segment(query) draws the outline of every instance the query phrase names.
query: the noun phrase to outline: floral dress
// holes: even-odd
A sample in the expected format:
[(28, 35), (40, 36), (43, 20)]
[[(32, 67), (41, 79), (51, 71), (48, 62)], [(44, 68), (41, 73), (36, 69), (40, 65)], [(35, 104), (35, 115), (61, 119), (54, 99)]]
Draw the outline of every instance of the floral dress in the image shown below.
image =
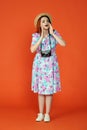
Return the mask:
[[(34, 58), (33, 64), (32, 67), (32, 83), (31, 88), (33, 92), (34, 90), (34, 94), (35, 93), (46, 95), (52, 94), (58, 92), (56, 91), (61, 91), (60, 75), (59, 68), (58, 60), (57, 56), (55, 52), (56, 46), (58, 44), (54, 37), (51, 34), (50, 37), (51, 44), (49, 41), (49, 34), (45, 37), (44, 37), (42, 41), (37, 50), (37, 52)], [(50, 49), (51, 46), (51, 51), (52, 55), (49, 57), (42, 57), (40, 53), (41, 48), (42, 50), (46, 50)], [(40, 34), (38, 33), (33, 33), (32, 36), (32, 43), (33, 45), (36, 44), (36, 43), (39, 39), (40, 38)], [(55, 29), (54, 33), (59, 36), (60, 36), (59, 31), (58, 33)]]

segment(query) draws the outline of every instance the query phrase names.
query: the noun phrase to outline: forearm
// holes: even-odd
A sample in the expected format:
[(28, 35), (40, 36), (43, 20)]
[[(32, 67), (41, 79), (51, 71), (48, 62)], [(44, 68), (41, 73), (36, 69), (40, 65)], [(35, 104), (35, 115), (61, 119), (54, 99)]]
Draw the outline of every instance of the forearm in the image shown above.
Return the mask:
[(36, 44), (35, 45), (31, 45), (30, 49), (32, 53), (36, 51), (40, 44), (41, 44), (43, 37), (40, 37), (40, 38)]
[(63, 37), (57, 36), (57, 35), (53, 33), (52, 36), (53, 34), (53, 36), (56, 40), (61, 46), (66, 46), (66, 42), (61, 38)]

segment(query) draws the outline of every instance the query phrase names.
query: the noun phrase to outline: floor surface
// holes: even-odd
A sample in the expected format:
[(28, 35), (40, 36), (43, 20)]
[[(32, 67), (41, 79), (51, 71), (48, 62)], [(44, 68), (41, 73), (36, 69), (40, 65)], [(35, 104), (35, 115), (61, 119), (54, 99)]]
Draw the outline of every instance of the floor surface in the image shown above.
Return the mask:
[(4, 108), (6, 109), (0, 109), (0, 130), (87, 130), (87, 113), (86, 109), (84, 112), (84, 110), (71, 112), (72, 113), (64, 113), (64, 114), (62, 113), (58, 115), (57, 113), (55, 114), (52, 113), (51, 116), (51, 122), (49, 123), (45, 123), (44, 121), (40, 122), (35, 122), (35, 119), (37, 115), (35, 111), (34, 110), (24, 109), (8, 109)]

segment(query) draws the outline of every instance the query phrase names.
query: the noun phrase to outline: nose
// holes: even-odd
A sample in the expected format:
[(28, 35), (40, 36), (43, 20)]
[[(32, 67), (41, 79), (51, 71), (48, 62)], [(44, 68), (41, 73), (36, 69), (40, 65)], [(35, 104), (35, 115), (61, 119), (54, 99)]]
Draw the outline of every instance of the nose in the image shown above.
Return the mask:
[(46, 22), (45, 20), (45, 24), (48, 24), (47, 20)]

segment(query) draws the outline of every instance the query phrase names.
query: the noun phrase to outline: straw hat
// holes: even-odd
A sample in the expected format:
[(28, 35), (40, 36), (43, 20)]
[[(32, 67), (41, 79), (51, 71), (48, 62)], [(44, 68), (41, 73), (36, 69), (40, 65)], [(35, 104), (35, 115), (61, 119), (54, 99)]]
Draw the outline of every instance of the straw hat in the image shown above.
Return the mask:
[(49, 17), (49, 18), (52, 23), (52, 16), (51, 18), (50, 14), (46, 13), (41, 13), (35, 17), (34, 22), (35, 28), (36, 26), (38, 21), (42, 16), (46, 16)]

